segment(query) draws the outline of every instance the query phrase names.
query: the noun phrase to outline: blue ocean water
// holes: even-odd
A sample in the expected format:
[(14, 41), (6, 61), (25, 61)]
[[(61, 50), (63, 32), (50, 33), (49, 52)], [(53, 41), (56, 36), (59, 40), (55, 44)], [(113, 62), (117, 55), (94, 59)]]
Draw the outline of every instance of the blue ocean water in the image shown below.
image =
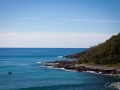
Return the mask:
[[(104, 85), (108, 82), (115, 82), (119, 80), (119, 79), (108, 76), (97, 74), (95, 74), (84, 72), (67, 71), (60, 69), (56, 69), (44, 67), (39, 64), (40, 62), (44, 62), (60, 60), (67, 60), (67, 59), (60, 57), (62, 56), (71, 54), (84, 51), (87, 48), (0, 48), (0, 90), (115, 90), (117, 89), (105, 87)], [(8, 73), (10, 70), (12, 73), (10, 76)]]

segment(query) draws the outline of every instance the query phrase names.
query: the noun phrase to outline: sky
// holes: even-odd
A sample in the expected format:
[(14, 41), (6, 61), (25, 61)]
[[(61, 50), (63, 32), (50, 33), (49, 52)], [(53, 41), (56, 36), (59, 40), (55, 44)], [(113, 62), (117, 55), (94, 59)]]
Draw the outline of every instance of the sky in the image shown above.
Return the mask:
[(117, 35), (120, 31), (120, 0), (0, 0), (0, 47), (25, 47), (56, 48), (88, 48), (91, 46), (97, 45), (104, 42), (108, 39), (113, 35)]

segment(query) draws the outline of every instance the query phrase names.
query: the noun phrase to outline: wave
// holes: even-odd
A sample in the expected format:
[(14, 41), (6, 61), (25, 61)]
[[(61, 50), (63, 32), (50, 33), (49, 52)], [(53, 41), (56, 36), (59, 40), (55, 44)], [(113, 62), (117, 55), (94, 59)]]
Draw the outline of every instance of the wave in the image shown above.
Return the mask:
[(58, 56), (58, 58), (63, 58), (63, 56)]
[(27, 66), (31, 64), (29, 64), (18, 64), (21, 66)]
[(47, 65), (49, 66), (45, 65), (47, 66), (41, 66), (41, 67), (53, 69), (62, 70), (72, 72), (78, 72), (74, 70), (68, 70), (64, 68), (55, 68), (51, 65), (52, 66)]
[(43, 62), (34, 62), (37, 64), (41, 64)]
[(74, 72), (78, 72), (74, 70), (68, 70), (64, 68), (55, 68), (54, 65), (59, 63), (46, 62), (36, 62), (36, 64), (37, 64), (41, 67), (53, 69), (58, 69), (66, 71)]
[(93, 71), (85, 71), (89, 73), (94, 73), (95, 75), (95, 72)]
[(68, 70), (64, 68), (52, 68), (54, 69), (58, 69), (70, 72), (76, 72), (78, 71), (72, 70)]

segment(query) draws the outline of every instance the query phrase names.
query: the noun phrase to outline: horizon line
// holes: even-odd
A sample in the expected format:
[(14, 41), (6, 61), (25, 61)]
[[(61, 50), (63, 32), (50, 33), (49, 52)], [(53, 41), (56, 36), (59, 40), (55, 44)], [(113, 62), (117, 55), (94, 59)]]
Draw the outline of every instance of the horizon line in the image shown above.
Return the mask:
[[(0, 48), (88, 48), (88, 47), (0, 47)], [(90, 47), (89, 47), (90, 48)]]

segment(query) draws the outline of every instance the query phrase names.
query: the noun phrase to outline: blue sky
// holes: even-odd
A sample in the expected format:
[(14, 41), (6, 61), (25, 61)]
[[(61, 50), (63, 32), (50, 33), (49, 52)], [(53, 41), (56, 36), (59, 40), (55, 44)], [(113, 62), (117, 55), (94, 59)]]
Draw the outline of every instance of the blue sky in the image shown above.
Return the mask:
[(108, 39), (113, 35), (117, 35), (120, 31), (120, 0), (0, 0), (0, 47), (89, 47), (103, 42), (107, 39)]

